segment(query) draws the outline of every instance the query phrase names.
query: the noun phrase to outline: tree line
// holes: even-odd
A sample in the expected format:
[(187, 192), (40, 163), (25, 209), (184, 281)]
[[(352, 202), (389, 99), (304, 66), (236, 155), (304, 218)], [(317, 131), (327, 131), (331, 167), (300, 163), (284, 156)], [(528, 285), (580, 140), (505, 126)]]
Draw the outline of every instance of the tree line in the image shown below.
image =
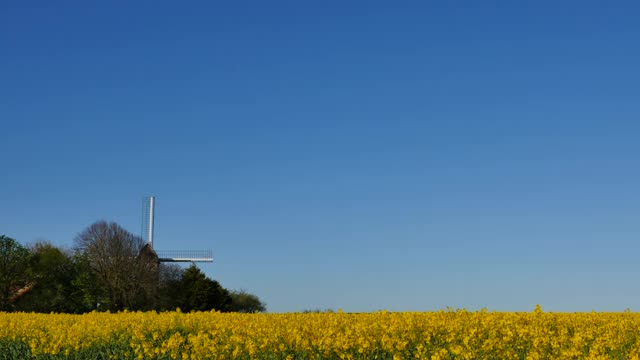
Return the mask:
[(183, 312), (216, 310), (224, 312), (266, 312), (266, 306), (257, 296), (245, 291), (232, 291), (224, 288), (216, 281), (207, 277), (195, 264), (185, 269), (175, 264), (160, 263), (152, 248), (139, 237), (132, 234), (113, 222), (98, 221), (83, 230), (74, 240), (74, 248), (70, 250), (62, 249), (47, 242), (38, 242), (29, 246), (24, 246), (14, 239), (0, 234), (0, 311), (79, 313), (94, 311), (150, 310), (163, 311), (179, 309)]

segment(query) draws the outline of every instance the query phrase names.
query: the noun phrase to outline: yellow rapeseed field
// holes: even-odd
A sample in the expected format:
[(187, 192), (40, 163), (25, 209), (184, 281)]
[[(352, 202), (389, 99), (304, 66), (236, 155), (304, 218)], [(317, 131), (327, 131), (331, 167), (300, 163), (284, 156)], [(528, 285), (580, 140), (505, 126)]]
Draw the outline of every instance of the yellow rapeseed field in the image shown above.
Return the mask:
[(359, 314), (327, 313), (257, 314), (156, 312), (91, 313), (82, 315), (15, 313), (0, 313), (0, 358), (11, 359), (292, 359), (637, 359), (640, 352), (640, 313), (546, 313), (539, 309), (530, 313), (447, 311), (419, 313), (395, 313), (383, 312)]

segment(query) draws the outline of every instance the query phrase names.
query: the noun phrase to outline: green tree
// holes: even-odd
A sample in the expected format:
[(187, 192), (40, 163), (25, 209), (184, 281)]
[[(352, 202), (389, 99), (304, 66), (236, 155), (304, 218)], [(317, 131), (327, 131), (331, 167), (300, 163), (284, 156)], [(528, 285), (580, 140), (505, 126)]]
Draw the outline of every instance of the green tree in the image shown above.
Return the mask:
[(179, 287), (180, 292), (178, 304), (182, 311), (188, 312), (193, 311), (208, 311), (212, 310), (225, 311), (230, 311), (231, 299), (228, 291), (221, 286), (217, 281), (210, 279), (194, 265), (192, 265), (184, 271)]
[(16, 299), (26, 292), (30, 290), (31, 285), (28, 274), (30, 253), (26, 248), (19, 244), (16, 240), (1, 234), (0, 239), (0, 311), (8, 311), (13, 310), (13, 304)]
[(97, 275), (92, 268), (88, 257), (81, 253), (77, 253), (73, 255), (74, 277), (71, 282), (72, 289), (69, 301), (73, 302), (73, 313), (83, 313), (95, 310), (100, 311), (104, 311), (109, 309), (109, 298), (105, 288), (101, 284)]
[(75, 275), (74, 271), (75, 267), (71, 256), (55, 246), (46, 242), (40, 242), (30, 247), (31, 256), (29, 263), (29, 271), (31, 287), (30, 291), (16, 301), (16, 309), (23, 311), (46, 312), (74, 312), (75, 308), (71, 295), (72, 289), (72, 281)]
[(249, 293), (244, 290), (239, 291), (231, 291), (229, 295), (230, 295), (231, 301), (230, 311), (236, 312), (247, 313), (266, 312), (266, 306), (256, 295)]
[(158, 294), (156, 306), (156, 310), (163, 311), (171, 311), (181, 306), (180, 302), (182, 297), (181, 281), (185, 271), (179, 265), (162, 263), (159, 266)]

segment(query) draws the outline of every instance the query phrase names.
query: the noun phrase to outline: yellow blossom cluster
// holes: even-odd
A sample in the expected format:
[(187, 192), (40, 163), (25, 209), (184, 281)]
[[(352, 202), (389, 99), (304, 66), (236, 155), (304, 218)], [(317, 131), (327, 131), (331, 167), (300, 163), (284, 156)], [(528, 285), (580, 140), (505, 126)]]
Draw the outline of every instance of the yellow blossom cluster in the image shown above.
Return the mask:
[(5, 358), (30, 359), (278, 359), (533, 359), (637, 359), (640, 352), (640, 313), (548, 313), (537, 310), (531, 313), (447, 311), (416, 313), (397, 313), (383, 312), (356, 314), (340, 313), (245, 314), (208, 312), (182, 313), (178, 311), (159, 313), (152, 312), (92, 313), (81, 315), (17, 313), (0, 313), (0, 352)]

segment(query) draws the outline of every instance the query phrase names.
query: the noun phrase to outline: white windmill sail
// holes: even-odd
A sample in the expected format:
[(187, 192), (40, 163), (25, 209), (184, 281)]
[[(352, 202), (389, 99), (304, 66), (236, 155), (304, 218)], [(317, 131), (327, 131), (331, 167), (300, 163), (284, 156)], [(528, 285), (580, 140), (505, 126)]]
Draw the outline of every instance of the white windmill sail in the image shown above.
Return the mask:
[(212, 252), (211, 249), (205, 250), (156, 250), (154, 247), (154, 229), (155, 195), (143, 198), (142, 234), (142, 238), (146, 240), (147, 244), (154, 250), (157, 255), (160, 262), (213, 262)]

